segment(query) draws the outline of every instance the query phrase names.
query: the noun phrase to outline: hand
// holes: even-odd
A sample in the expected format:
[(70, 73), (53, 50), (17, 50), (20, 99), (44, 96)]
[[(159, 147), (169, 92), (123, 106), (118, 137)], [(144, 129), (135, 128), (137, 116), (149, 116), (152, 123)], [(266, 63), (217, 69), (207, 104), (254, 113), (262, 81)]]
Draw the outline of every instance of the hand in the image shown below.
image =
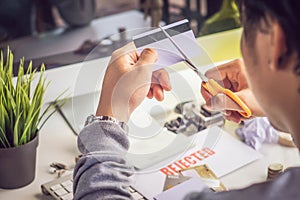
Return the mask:
[(147, 97), (151, 99), (154, 97), (159, 101), (162, 101), (164, 98), (164, 91), (170, 91), (171, 89), (170, 81), (169, 79), (169, 75), (166, 70), (162, 69), (160, 69), (158, 70), (153, 72), (152, 75), (152, 79), (150, 89), (147, 95)]
[(147, 48), (139, 55), (134, 46), (133, 43), (129, 43), (129, 44), (117, 50), (113, 53), (104, 77), (100, 99), (96, 115), (105, 115), (114, 117), (121, 121), (128, 121), (131, 114), (142, 102), (147, 95), (150, 99), (154, 97), (160, 101), (164, 99), (164, 90), (169, 91), (171, 88), (168, 73), (162, 69), (152, 73), (152, 68), (157, 59), (157, 53), (152, 49)]
[[(215, 80), (221, 85), (228, 89), (234, 92), (249, 108), (252, 112), (252, 117), (257, 116), (265, 116), (262, 110), (258, 104), (253, 94), (248, 85), (244, 70), (244, 65), (243, 60), (237, 59), (228, 63), (221, 65), (206, 72), (206, 76)], [(240, 107), (232, 100), (224, 94), (219, 94), (213, 98), (202, 86), (201, 92), (208, 106), (212, 108), (213, 110), (224, 111), (225, 118), (234, 122), (239, 123), (244, 119), (237, 111), (242, 111)]]

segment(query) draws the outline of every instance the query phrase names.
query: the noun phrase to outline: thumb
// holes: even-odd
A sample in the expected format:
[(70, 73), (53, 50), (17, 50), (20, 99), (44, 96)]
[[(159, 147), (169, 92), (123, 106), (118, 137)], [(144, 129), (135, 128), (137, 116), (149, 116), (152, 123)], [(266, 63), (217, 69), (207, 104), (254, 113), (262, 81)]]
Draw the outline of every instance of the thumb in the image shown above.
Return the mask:
[(144, 49), (138, 59), (138, 60), (136, 64), (137, 66), (141, 66), (145, 65), (154, 64), (156, 61), (158, 57), (157, 53), (154, 49), (150, 48), (145, 48), (147, 49)]
[(229, 97), (227, 95), (220, 93), (215, 96), (212, 97), (207, 103), (208, 106), (212, 109), (216, 111), (230, 110), (237, 111), (243, 111), (241, 107)]

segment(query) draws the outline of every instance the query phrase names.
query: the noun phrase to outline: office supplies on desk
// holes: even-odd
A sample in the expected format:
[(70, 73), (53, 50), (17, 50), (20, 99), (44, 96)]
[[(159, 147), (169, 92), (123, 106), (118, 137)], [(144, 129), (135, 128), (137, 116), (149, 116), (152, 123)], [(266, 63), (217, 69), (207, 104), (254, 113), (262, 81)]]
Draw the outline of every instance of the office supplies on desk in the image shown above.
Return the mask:
[(220, 93), (223, 93), (236, 103), (243, 111), (239, 111), (239, 112), (243, 117), (248, 118), (252, 115), (251, 111), (245, 103), (235, 94), (230, 90), (223, 87), (214, 80), (213, 79), (209, 79), (203, 74), (199, 71), (197, 67), (193, 63), (188, 56), (175, 41), (167, 32), (163, 27), (159, 26), (162, 31), (164, 34), (171, 42), (180, 53), (184, 60), (187, 64), (202, 80), (202, 85), (211, 95), (215, 96)]
[(196, 133), (209, 127), (210, 126), (221, 126), (224, 124), (224, 120), (223, 115), (221, 112), (212, 111), (208, 109), (207, 109), (205, 105), (201, 105), (201, 107), (198, 102), (193, 101), (189, 101), (187, 102), (183, 102), (178, 104), (175, 108), (175, 113), (176, 111), (179, 115), (177, 118), (172, 120), (165, 123), (165, 127), (170, 131), (174, 132), (175, 133), (181, 133), (185, 135), (191, 135)]
[[(41, 185), (41, 189), (44, 195), (51, 195), (54, 199), (59, 200), (72, 200), (73, 198), (73, 181), (72, 174), (70, 174), (48, 182)], [(129, 188), (129, 192), (130, 192), (133, 198), (133, 200), (144, 200), (148, 199), (144, 196), (133, 187), (131, 185)]]

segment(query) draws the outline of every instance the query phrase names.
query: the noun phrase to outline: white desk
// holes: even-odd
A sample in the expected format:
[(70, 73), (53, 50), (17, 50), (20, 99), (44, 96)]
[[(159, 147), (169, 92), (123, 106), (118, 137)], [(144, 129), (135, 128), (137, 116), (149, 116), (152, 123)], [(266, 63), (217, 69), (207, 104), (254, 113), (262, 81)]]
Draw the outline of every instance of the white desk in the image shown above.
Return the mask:
[[(38, 149), (37, 166), (37, 173), (34, 182), (24, 188), (13, 190), (0, 190), (0, 199), (21, 199), (25, 200), (34, 199), (52, 199), (41, 194), (40, 185), (55, 178), (55, 175), (48, 173), (49, 164), (53, 162), (61, 162), (70, 165), (74, 164), (74, 158), (78, 153), (76, 145), (76, 138), (59, 114), (55, 114), (48, 122), (42, 130), (40, 137), (40, 141)], [(285, 167), (300, 165), (298, 150), (294, 148), (288, 148), (277, 145), (264, 145), (259, 151), (264, 155), (263, 159), (259, 160), (240, 169), (222, 178), (223, 183), (229, 188), (240, 188), (256, 182), (262, 181), (266, 179), (267, 167), (270, 163), (277, 162), (283, 163)], [(230, 132), (232, 132), (232, 127), (230, 124), (225, 127)], [(189, 80), (193, 84), (198, 81), (196, 77), (194, 80)], [(50, 73), (59, 73), (59, 69), (54, 72)], [(197, 87), (195, 87), (195, 91), (199, 91)], [(176, 102), (171, 103), (175, 106)], [(75, 67), (77, 66), (70, 66), (69, 68)], [(65, 70), (62, 67), (61, 70)]]
[[(33, 183), (23, 188), (14, 190), (0, 190), (0, 199), (20, 199), (24, 200), (41, 199), (52, 199), (41, 194), (40, 185), (55, 178), (55, 175), (49, 174), (48, 170), (49, 166), (52, 162), (62, 162), (69, 165), (74, 164), (74, 159), (78, 154), (76, 144), (76, 138), (59, 114), (54, 114), (41, 131), (39, 147), (38, 148), (36, 177)], [(109, 58), (102, 59), (86, 62), (84, 65), (80, 63), (47, 71), (48, 79), (52, 81), (47, 93), (46, 101), (51, 101), (66, 88), (69, 87), (73, 96), (81, 95), (93, 92), (99, 89), (99, 82)], [(259, 160), (225, 176), (221, 179), (228, 188), (239, 188), (257, 182), (266, 180), (267, 167), (270, 163), (277, 162), (283, 163), (285, 167), (300, 165), (298, 150), (294, 148), (288, 148), (275, 145), (264, 145), (259, 151), (264, 155), (263, 159)], [(200, 100), (199, 90), (200, 84), (197, 76), (193, 74), (192, 78), (188, 78), (188, 82), (193, 90), (188, 94), (197, 96)], [(172, 67), (176, 70), (184, 68), (182, 63)], [(184, 91), (180, 85), (177, 81), (177, 85), (173, 90)], [(173, 107), (178, 102), (166, 102), (169, 108)], [(190, 98), (188, 95), (180, 93), (183, 97), (182, 100)], [(231, 125), (224, 127), (231, 132), (233, 131)]]

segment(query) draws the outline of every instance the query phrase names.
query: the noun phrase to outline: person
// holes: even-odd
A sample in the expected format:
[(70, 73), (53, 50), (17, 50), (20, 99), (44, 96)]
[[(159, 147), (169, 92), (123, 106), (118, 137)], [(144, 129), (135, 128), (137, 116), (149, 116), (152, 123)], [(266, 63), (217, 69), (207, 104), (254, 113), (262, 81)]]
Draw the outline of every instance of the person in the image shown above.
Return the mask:
[[(274, 127), (283, 131), (291, 132), (299, 149), (300, 125), (299, 121), (300, 115), (300, 67), (299, 63), (300, 47), (300, 40), (298, 36), (300, 32), (299, 16), (300, 2), (296, 0), (240, 0), (242, 17), (243, 31), (241, 42), (241, 48), (243, 59), (236, 60), (208, 71), (206, 75), (223, 83), (225, 87), (234, 91), (252, 109), (253, 116), (267, 116)], [(164, 99), (164, 92), (171, 89), (168, 77), (164, 70), (152, 74), (152, 68), (157, 57), (156, 52), (152, 49), (146, 49), (139, 55), (127, 46), (113, 53), (105, 75), (98, 108), (95, 117), (90, 118), (78, 138), (78, 146), (83, 155), (76, 165), (74, 173), (74, 199), (132, 199), (127, 189), (130, 183), (130, 177), (134, 171), (124, 158), (129, 144), (123, 124), (119, 121), (127, 122), (132, 112), (143, 100), (146, 96), (160, 100)], [(300, 195), (299, 187), (300, 173), (300, 168), (296, 167), (287, 170), (281, 175), (272, 181), (255, 184), (244, 189), (215, 193), (206, 190), (202, 192), (189, 194), (186, 198), (190, 200), (197, 199), (205, 200), (228, 199), (273, 199), (299, 199)], [(202, 89), (201, 92), (209, 105), (213, 108), (225, 110), (226, 118), (238, 122), (244, 120), (238, 113), (236, 107), (232, 106), (222, 108), (223, 104), (219, 97), (212, 97)]]

